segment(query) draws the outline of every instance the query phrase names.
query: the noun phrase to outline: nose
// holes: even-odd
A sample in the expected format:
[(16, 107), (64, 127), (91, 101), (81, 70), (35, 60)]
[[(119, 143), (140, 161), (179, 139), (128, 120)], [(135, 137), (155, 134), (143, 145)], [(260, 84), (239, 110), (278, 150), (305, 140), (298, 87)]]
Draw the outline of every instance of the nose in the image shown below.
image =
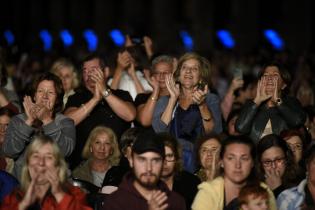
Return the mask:
[(147, 162), (147, 171), (150, 172), (152, 171), (152, 163), (151, 162)]
[(44, 166), (45, 164), (45, 158), (44, 157), (40, 157), (39, 160), (39, 164), (40, 166)]
[(235, 167), (239, 169), (240, 167), (241, 169), (241, 161), (240, 160), (236, 160), (235, 163)]

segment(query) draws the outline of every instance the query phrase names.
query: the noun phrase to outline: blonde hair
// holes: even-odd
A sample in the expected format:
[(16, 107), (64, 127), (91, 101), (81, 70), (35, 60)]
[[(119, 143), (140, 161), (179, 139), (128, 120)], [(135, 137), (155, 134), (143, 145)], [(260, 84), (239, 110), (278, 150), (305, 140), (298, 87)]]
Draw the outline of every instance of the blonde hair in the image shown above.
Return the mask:
[(22, 189), (26, 191), (28, 188), (30, 184), (31, 180), (30, 174), (28, 168), (29, 164), (29, 160), (33, 153), (40, 150), (44, 145), (49, 144), (52, 146), (53, 152), (52, 152), (55, 159), (55, 166), (59, 168), (59, 172), (58, 175), (60, 182), (62, 185), (66, 183), (67, 177), (67, 165), (62, 154), (60, 149), (56, 142), (51, 138), (48, 136), (41, 135), (39, 136), (35, 136), (34, 139), (31, 144), (27, 147), (25, 155), (25, 159), (26, 161), (22, 169), (21, 179), (21, 183)]
[(108, 135), (112, 149), (112, 152), (109, 158), (109, 161), (112, 166), (117, 165), (118, 165), (120, 158), (120, 152), (117, 140), (117, 137), (113, 130), (107, 127), (103, 126), (98, 126), (94, 128), (90, 133), (83, 149), (82, 156), (85, 159), (87, 159), (91, 157), (92, 155), (90, 149), (91, 145), (93, 144), (97, 137), (99, 135), (104, 133)]
[(75, 68), (75, 67), (72, 62), (64, 58), (59, 58), (61, 59), (56, 60), (53, 64), (51, 68), (50, 72), (58, 76), (57, 74), (59, 69), (65, 68), (69, 68), (73, 74), (73, 77), (71, 87), (74, 89), (78, 87), (79, 85), (79, 81), (77, 72)]

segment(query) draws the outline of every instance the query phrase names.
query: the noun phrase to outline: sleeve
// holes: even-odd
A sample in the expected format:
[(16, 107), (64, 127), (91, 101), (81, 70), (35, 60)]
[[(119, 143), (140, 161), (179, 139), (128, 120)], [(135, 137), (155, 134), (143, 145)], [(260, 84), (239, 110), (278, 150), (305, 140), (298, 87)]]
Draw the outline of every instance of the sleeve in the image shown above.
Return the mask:
[(154, 110), (152, 122), (152, 126), (155, 132), (159, 133), (160, 132), (168, 132), (170, 128), (170, 126), (171, 122), (169, 125), (166, 125), (161, 119), (161, 117), (167, 105), (168, 101), (168, 97), (161, 97), (158, 101), (156, 105)]
[(120, 98), (120, 99), (125, 101), (128, 102), (134, 103), (133, 99), (129, 93), (128, 91), (121, 90), (117, 89), (119, 90), (111, 90), (114, 94), (116, 96)]
[(208, 93), (206, 99), (207, 106), (209, 110), (209, 112), (210, 110), (214, 119), (214, 132), (218, 134), (222, 132), (222, 118), (220, 106), (220, 101), (218, 96), (214, 94)]
[(145, 104), (147, 101), (150, 95), (151, 94), (145, 93), (140, 93), (142, 94), (138, 94), (135, 99), (135, 107), (137, 107), (142, 104)]
[(82, 101), (80, 97), (79, 98), (79, 94), (75, 93), (74, 95), (69, 96), (67, 103), (65, 106), (65, 110), (70, 107), (80, 107), (81, 105), (81, 101)]
[(27, 144), (30, 142), (32, 134), (33, 134), (34, 130), (32, 127), (27, 125), (24, 121), (24, 120), (19, 117), (20, 115), (16, 116), (14, 116), (11, 120), (7, 129), (4, 141), (2, 148), (4, 153), (8, 156), (12, 158), (16, 158), (20, 156), (20, 155), (24, 150)]
[(86, 202), (86, 198), (85, 195), (79, 188), (73, 187), (71, 191), (72, 191), (71, 194), (65, 194), (62, 200), (58, 204), (56, 209), (61, 210), (91, 210), (93, 209), (89, 207)]
[(306, 120), (306, 115), (302, 108), (302, 107), (297, 99), (291, 97), (287, 97), (282, 99), (284, 101), (278, 106), (277, 107), (278, 109), (281, 114), (281, 115), (285, 120), (287, 124), (291, 127), (298, 127), (303, 126)]
[(11, 193), (5, 197), (1, 203), (0, 208), (0, 210), (9, 210), (7, 209), (14, 210), (18, 210), (19, 201), (18, 201), (16, 197), (17, 197), (15, 193), (13, 192)]
[(55, 120), (48, 124), (44, 126), (43, 127), (44, 134), (49, 136), (54, 139), (61, 149), (61, 150), (65, 157), (69, 156), (72, 152), (75, 146), (76, 134), (74, 122), (73, 120), (60, 114), (57, 114)]
[(250, 133), (254, 118), (257, 112), (258, 108), (256, 104), (252, 101), (247, 101), (244, 105), (235, 123), (235, 126), (236, 130), (242, 134), (246, 134)]
[(212, 186), (205, 186), (210, 184), (205, 182), (199, 186), (199, 190), (195, 198), (191, 207), (192, 210), (208, 210), (212, 209), (214, 210), (219, 209), (217, 203), (219, 202), (214, 195), (215, 195), (216, 192), (213, 191), (211, 187)]

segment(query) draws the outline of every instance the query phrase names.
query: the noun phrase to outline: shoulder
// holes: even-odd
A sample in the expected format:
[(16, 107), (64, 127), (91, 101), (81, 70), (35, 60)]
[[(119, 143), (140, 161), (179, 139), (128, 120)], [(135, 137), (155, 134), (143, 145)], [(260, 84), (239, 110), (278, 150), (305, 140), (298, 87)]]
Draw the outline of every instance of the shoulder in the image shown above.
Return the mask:
[(113, 94), (118, 97), (125, 100), (129, 101), (131, 100), (132, 102), (132, 98), (128, 91), (123, 90), (119, 89), (113, 90), (115, 89), (111, 89), (112, 94)]
[(218, 177), (213, 180), (211, 181), (202, 182), (198, 187), (199, 190), (208, 191), (220, 191), (224, 186), (224, 181), (223, 177)]

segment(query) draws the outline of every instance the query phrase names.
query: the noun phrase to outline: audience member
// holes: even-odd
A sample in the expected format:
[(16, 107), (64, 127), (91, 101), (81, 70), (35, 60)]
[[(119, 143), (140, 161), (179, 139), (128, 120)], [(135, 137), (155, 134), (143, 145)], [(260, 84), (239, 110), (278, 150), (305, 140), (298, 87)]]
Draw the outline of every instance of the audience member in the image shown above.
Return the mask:
[(247, 185), (242, 188), (240, 192), (238, 199), (242, 210), (269, 210), (268, 195), (268, 191), (264, 188), (262, 186), (255, 184), (251, 184), (253, 185)]

